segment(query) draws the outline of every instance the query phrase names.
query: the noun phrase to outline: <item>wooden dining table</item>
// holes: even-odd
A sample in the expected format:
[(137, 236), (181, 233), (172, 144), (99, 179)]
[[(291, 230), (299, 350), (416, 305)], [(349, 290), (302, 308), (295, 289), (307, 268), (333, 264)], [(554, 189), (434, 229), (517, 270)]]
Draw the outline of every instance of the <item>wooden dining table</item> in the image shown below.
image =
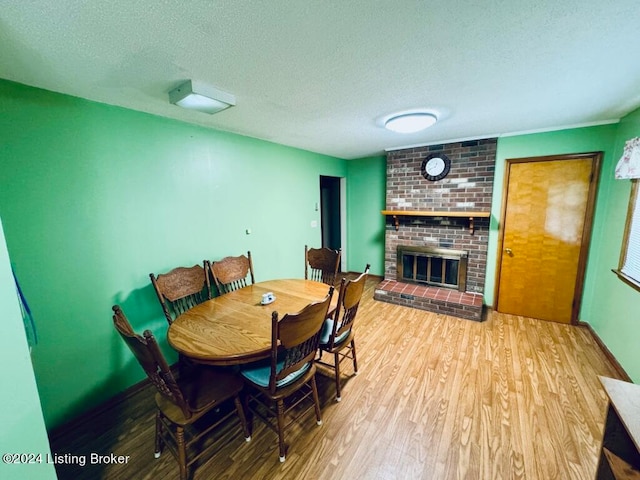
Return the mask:
[[(220, 366), (244, 364), (269, 357), (271, 345), (272, 312), (277, 311), (280, 318), (287, 313), (296, 313), (312, 302), (324, 299), (329, 291), (329, 286), (323, 283), (304, 279), (282, 279), (260, 282), (211, 299), (193, 307), (175, 319), (168, 329), (168, 343), (177, 351), (197, 363)], [(262, 305), (262, 295), (271, 291), (275, 297), (273, 303)], [(336, 307), (338, 294), (334, 292), (330, 311)]]

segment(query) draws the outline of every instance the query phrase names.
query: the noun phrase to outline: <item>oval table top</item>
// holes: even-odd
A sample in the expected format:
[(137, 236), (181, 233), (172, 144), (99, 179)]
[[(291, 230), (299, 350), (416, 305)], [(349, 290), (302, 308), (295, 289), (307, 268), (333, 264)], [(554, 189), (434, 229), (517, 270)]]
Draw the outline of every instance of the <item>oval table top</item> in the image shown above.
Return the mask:
[[(242, 364), (269, 357), (271, 345), (271, 317), (273, 311), (277, 311), (281, 317), (287, 313), (296, 313), (312, 302), (321, 300), (328, 294), (329, 286), (320, 282), (301, 279), (284, 279), (260, 282), (217, 297), (196, 306), (179, 316), (169, 327), (167, 336), (169, 344), (180, 353), (198, 363), (220, 366)], [(262, 295), (268, 292), (274, 292), (275, 301), (266, 305), (261, 305)], [(334, 292), (330, 309), (336, 308), (338, 294)]]

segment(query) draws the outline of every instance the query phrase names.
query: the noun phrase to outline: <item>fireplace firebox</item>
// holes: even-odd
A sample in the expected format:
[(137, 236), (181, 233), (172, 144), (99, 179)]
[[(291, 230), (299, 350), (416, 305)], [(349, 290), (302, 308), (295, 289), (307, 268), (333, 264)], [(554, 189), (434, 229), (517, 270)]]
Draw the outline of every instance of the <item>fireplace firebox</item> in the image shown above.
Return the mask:
[(462, 292), (466, 291), (466, 284), (468, 252), (466, 251), (444, 248), (408, 246), (398, 245), (397, 250), (397, 281), (401, 282), (427, 285), (453, 289)]

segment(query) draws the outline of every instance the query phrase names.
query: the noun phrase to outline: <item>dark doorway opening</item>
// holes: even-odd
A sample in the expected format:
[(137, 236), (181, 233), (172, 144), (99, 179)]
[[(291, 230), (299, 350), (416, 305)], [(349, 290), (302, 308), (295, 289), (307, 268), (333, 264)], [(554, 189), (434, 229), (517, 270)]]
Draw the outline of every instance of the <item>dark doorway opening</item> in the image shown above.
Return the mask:
[(340, 182), (340, 177), (320, 176), (321, 223), (322, 246), (332, 249), (337, 250), (342, 247), (341, 242)]

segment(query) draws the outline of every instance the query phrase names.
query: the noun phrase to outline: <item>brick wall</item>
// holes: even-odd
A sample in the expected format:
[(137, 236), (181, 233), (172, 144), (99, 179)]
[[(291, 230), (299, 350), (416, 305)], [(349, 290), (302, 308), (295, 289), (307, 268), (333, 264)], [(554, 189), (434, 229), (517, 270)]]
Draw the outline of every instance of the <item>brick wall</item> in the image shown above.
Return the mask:
[[(489, 211), (491, 206), (497, 141), (496, 138), (414, 148), (389, 152), (387, 159), (387, 178), (386, 209), (408, 211)], [(418, 246), (432, 246), (465, 250), (469, 252), (467, 283), (467, 292), (483, 292), (485, 274), (489, 227), (489, 218), (474, 218), (474, 235), (469, 232), (469, 222), (467, 218), (444, 217), (408, 217), (400, 217), (400, 226), (397, 232), (392, 217), (387, 218), (385, 241), (385, 280), (396, 280), (396, 248), (399, 244)], [(431, 153), (444, 153), (451, 161), (451, 168), (447, 177), (437, 182), (427, 181), (420, 172), (423, 159)]]

